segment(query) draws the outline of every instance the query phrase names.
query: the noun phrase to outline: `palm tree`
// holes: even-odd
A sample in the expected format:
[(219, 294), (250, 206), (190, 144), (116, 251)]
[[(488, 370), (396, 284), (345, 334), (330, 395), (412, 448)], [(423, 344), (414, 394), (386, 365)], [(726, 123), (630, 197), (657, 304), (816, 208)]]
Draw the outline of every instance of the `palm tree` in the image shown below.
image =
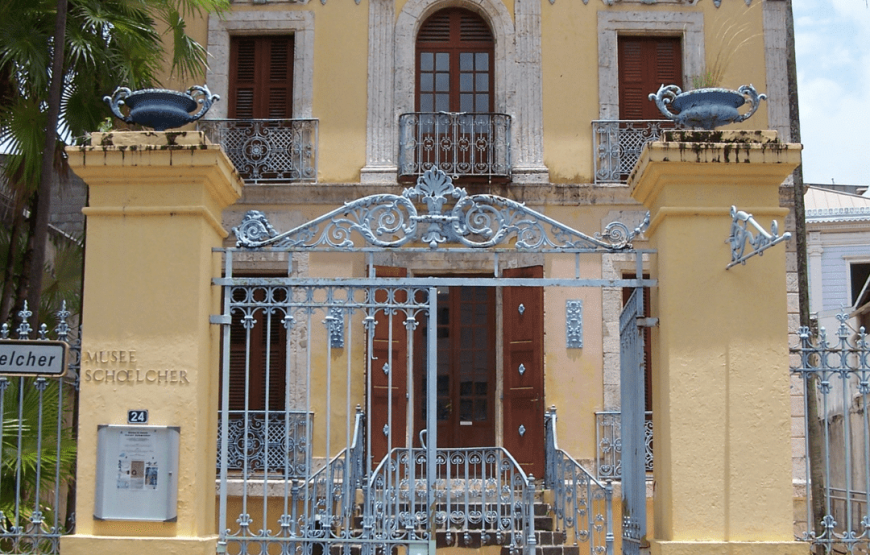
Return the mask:
[[(37, 321), (46, 243), (51, 181), (55, 174), (64, 170), (63, 140), (80, 143), (87, 132), (95, 130), (110, 113), (100, 99), (120, 85), (138, 88), (158, 86), (157, 75), (168, 57), (172, 72), (182, 77), (200, 78), (206, 62), (205, 49), (187, 34), (185, 18), (193, 14), (228, 9), (229, 0), (56, 0), (6, 0), (0, 1), (0, 143), (9, 154), (3, 171), (12, 193), (15, 217), (10, 226), (7, 259), (17, 262), (6, 266), (0, 299), (0, 322), (7, 321), (13, 309), (12, 298), (19, 308), (27, 298)], [(24, 255), (12, 251), (23, 243)], [(157, 31), (158, 24), (167, 31), (162, 34)], [(54, 45), (62, 43), (66, 48), (57, 50)], [(56, 88), (57, 100), (49, 93)], [(164, 47), (164, 38), (171, 48)], [(54, 132), (45, 134), (46, 127)]]

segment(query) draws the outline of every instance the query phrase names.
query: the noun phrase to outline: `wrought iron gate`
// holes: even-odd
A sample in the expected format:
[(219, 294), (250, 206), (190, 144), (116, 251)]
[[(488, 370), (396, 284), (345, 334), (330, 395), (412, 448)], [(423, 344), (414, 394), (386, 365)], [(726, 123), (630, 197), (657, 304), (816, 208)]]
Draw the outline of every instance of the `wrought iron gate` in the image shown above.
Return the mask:
[(637, 555), (644, 546), (646, 531), (645, 408), (644, 339), (640, 323), (644, 313), (642, 288), (636, 288), (629, 297), (620, 316), (620, 360), (622, 459), (622, 488), (623, 552), (627, 555)]
[[(805, 457), (806, 521), (798, 525), (798, 539), (811, 542), (827, 553), (867, 553), (870, 549), (870, 339), (863, 327), (854, 328), (847, 313), (837, 314), (839, 324), (835, 333), (828, 333), (823, 327), (817, 334), (802, 326), (799, 331), (800, 343), (790, 351), (799, 357), (800, 364), (790, 369), (800, 380), (803, 387), (805, 423), (806, 452), (812, 456)], [(816, 410), (810, 411), (811, 396), (815, 398)], [(811, 477), (811, 465), (819, 465)]]
[[(67, 371), (64, 376), (0, 376), (0, 415), (2, 419), (0, 430), (0, 553), (50, 554), (58, 555), (61, 535), (72, 533), (75, 524), (73, 510), (67, 510), (68, 489), (74, 478), (76, 450), (74, 437), (75, 417), (75, 397), (78, 387), (78, 371), (80, 364), (80, 342), (74, 338), (67, 319), (71, 316), (64, 305), (57, 314), (57, 326), (52, 331), (57, 340), (72, 343), (68, 350)], [(35, 331), (29, 323), (32, 314), (25, 304), (24, 309), (18, 313), (19, 325), (12, 331), (5, 322), (0, 329), (0, 341), (47, 340), (50, 332), (44, 323)]]
[[(435, 542), (472, 546), (499, 545), (531, 555), (535, 547), (534, 516), (535, 482), (504, 447), (442, 448), (438, 438), (438, 291), (450, 287), (639, 287), (653, 283), (640, 277), (614, 280), (580, 278), (580, 256), (625, 252), (639, 260), (646, 251), (632, 250), (631, 241), (639, 232), (616, 222), (594, 236), (584, 234), (514, 201), (490, 195), (469, 195), (439, 170), (430, 170), (401, 195), (379, 194), (354, 201), (283, 234), (276, 232), (261, 212), (249, 212), (235, 231), (239, 247), (224, 250), (224, 277), (213, 281), (223, 287), (223, 313), (213, 321), (222, 325), (222, 388), (218, 445), (220, 549), (232, 555), (271, 553), (318, 555), (393, 553), (400, 545), (411, 555), (434, 551)], [(490, 277), (376, 277), (379, 253), (397, 254), (485, 254), (492, 263)], [(574, 255), (576, 275), (565, 278), (503, 277), (503, 260), (521, 253)], [(342, 253), (365, 262), (365, 277), (310, 277), (306, 267), (313, 253)], [(287, 277), (240, 277), (234, 274), (233, 261), (256, 250), (286, 255)], [(371, 426), (374, 411), (381, 411), (378, 427)], [(421, 412), (424, 430), (414, 428)], [(372, 400), (381, 395), (385, 401), (376, 407)]]

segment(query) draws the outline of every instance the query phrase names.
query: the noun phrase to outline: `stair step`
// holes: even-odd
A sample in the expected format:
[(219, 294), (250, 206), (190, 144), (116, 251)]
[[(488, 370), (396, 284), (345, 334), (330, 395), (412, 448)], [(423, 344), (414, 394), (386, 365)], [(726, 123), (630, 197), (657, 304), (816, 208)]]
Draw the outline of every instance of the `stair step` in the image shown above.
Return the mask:
[[(579, 546), (540, 546), (540, 545), (535, 548), (535, 555), (579, 555), (580, 551)], [(503, 547), (500, 555), (511, 555), (509, 547)]]

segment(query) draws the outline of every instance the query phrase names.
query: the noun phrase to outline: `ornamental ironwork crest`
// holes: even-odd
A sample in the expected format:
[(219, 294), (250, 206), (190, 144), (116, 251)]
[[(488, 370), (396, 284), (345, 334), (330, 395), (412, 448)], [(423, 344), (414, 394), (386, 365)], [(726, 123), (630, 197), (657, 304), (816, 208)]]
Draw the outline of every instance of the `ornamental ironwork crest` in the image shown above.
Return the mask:
[(473, 248), (511, 247), (521, 251), (574, 251), (583, 250), (613, 252), (631, 249), (633, 240), (645, 230), (649, 223), (648, 212), (642, 224), (632, 230), (622, 222), (611, 222), (602, 233), (585, 234), (511, 199), (489, 194), (469, 195), (465, 189), (454, 185), (450, 177), (440, 169), (430, 169), (418, 178), (415, 186), (404, 190), (401, 194), (376, 194), (358, 199), (284, 233), (278, 233), (261, 211), (248, 211), (239, 226), (233, 228), (238, 247), (253, 249), (268, 247), (291, 250), (299, 250), (321, 247), (350, 251), (360, 247), (353, 239), (356, 234), (366, 243), (364, 247), (395, 248), (405, 245), (422, 244), (433, 250), (444, 243)]

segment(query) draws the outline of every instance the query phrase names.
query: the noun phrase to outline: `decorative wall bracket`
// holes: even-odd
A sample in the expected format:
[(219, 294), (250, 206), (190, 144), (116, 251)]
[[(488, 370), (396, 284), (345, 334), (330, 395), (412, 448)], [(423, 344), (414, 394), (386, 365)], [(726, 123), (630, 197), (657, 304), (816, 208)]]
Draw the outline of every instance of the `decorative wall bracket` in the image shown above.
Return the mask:
[(582, 321), (582, 316), (583, 300), (566, 300), (566, 337), (567, 349), (583, 348)]
[[(732, 205), (731, 210), (732, 222), (730, 236), (728, 240), (731, 247), (732, 261), (726, 268), (726, 270), (738, 264), (745, 264), (746, 260), (756, 255), (762, 255), (764, 251), (775, 245), (791, 238), (791, 233), (786, 232), (778, 236), (778, 225), (775, 219), (772, 223), (770, 232), (766, 231), (754, 218), (751, 214), (738, 210)], [(757, 235), (747, 228), (750, 224), (755, 229)], [(747, 254), (747, 244), (751, 249)]]

